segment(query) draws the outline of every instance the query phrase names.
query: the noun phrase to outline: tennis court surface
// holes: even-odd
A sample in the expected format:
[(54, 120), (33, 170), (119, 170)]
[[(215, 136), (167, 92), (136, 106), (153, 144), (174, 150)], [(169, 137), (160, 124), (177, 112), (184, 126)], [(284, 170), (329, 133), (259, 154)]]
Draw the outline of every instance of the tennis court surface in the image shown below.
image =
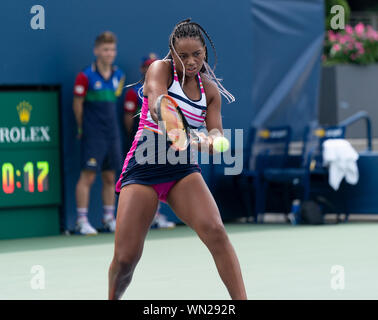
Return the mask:
[[(378, 240), (378, 229), (375, 223), (351, 222), (318, 226), (295, 226), (283, 224), (226, 224), (226, 228), (239, 257), (249, 299), (378, 299), (378, 254), (376, 247)], [(113, 251), (114, 234), (100, 234), (92, 237), (78, 236), (62, 236), (8, 240), (0, 240), (0, 299), (80, 299), (107, 299), (107, 274)], [(123, 298), (143, 300), (220, 299), (230, 299), (218, 275), (210, 253), (192, 230), (185, 226), (179, 226), (171, 230), (151, 230), (146, 241), (143, 256), (135, 272), (133, 281)]]

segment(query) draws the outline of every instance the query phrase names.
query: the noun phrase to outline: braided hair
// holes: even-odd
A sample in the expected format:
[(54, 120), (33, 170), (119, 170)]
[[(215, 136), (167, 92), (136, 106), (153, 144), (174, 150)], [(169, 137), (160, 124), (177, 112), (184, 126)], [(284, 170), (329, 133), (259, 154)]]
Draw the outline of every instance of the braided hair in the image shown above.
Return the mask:
[[(190, 18), (179, 22), (174, 28), (169, 38), (169, 47), (170, 51), (164, 59), (171, 59), (172, 57), (171, 52), (174, 52), (180, 61), (183, 67), (183, 71), (182, 85), (184, 85), (185, 66), (175, 50), (175, 44), (178, 39), (187, 38), (195, 38), (199, 39), (202, 44), (205, 48), (205, 60), (203, 65), (201, 71), (208, 79), (214, 82), (217, 86), (221, 94), (226, 98), (229, 103), (234, 102), (235, 100), (234, 96), (225, 89), (220, 82), (221, 80), (216, 77), (214, 71), (216, 66), (217, 60), (217, 56), (215, 46), (212, 40), (208, 34), (200, 24), (193, 22)], [(208, 53), (204, 36), (205, 35), (209, 42), (213, 50), (215, 60), (213, 68), (210, 67), (208, 63)]]

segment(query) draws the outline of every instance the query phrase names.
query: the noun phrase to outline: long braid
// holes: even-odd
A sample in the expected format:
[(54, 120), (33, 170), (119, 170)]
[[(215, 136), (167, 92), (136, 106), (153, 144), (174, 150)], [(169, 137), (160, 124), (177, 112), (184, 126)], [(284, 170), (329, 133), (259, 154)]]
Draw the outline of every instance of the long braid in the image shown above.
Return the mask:
[[(214, 72), (217, 62), (217, 56), (215, 46), (212, 40), (209, 35), (204, 29), (204, 28), (197, 23), (190, 20), (192, 19), (186, 19), (178, 23), (173, 30), (169, 38), (169, 46), (170, 50), (174, 52), (180, 61), (182, 65), (183, 69), (182, 86), (184, 85), (185, 73), (185, 67), (182, 61), (175, 50), (174, 45), (177, 39), (184, 38), (198, 38), (206, 49), (206, 53), (205, 58), (204, 65), (201, 71), (209, 80), (214, 81), (218, 88), (221, 94), (226, 98), (229, 103), (234, 102), (235, 100), (234, 96), (224, 88), (220, 82), (221, 80), (216, 77)], [(212, 69), (208, 64), (208, 53), (203, 33), (209, 41), (214, 53), (214, 66)], [(172, 58), (170, 53), (163, 59), (167, 59)]]

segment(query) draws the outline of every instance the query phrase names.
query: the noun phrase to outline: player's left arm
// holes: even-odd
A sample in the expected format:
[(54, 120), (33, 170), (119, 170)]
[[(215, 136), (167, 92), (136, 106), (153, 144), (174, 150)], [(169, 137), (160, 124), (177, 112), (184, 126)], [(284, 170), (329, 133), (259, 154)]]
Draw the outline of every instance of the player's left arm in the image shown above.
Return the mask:
[(202, 148), (212, 154), (213, 150), (212, 144), (214, 139), (218, 136), (223, 136), (223, 130), (221, 112), (221, 96), (217, 86), (210, 80), (203, 77), (203, 83), (207, 101), (207, 112), (205, 120), (206, 128), (208, 132), (208, 136), (204, 140), (205, 143), (200, 144)]

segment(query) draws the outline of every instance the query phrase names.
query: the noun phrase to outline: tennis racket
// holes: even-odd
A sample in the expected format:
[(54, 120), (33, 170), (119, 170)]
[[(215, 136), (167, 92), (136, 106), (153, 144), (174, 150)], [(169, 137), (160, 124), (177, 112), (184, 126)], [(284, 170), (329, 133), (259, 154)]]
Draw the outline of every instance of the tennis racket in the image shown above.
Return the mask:
[(175, 149), (181, 151), (187, 148), (191, 141), (199, 142), (201, 139), (190, 127), (184, 115), (177, 102), (173, 98), (166, 94), (163, 94), (158, 97), (156, 104), (158, 120), (159, 120), (159, 126), (163, 133), (166, 134), (168, 143)]

